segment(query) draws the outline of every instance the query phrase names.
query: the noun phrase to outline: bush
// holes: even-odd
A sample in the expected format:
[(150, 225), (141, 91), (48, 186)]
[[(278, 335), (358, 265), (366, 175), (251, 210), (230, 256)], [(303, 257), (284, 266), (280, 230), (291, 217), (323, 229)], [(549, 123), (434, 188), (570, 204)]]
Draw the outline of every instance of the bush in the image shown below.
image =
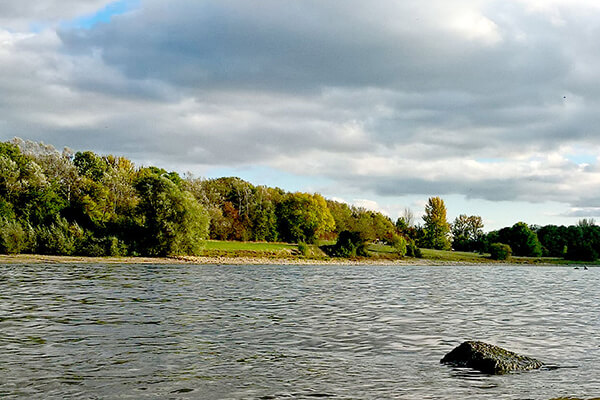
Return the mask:
[(58, 218), (57, 221), (48, 227), (38, 227), (36, 232), (37, 242), (37, 251), (39, 254), (58, 255), (71, 255), (75, 253), (77, 244), (84, 236), (83, 230), (76, 224), (71, 225), (63, 218)]
[(349, 258), (359, 256), (368, 256), (367, 247), (366, 242), (362, 238), (359, 232), (341, 231), (339, 235), (336, 243), (333, 248), (333, 255), (336, 257), (342, 257)]
[(497, 260), (506, 260), (510, 258), (512, 254), (512, 250), (510, 246), (506, 244), (500, 243), (494, 243), (490, 245), (490, 254), (492, 259)]
[(411, 240), (407, 245), (406, 250), (406, 255), (410, 257), (421, 258), (423, 257), (422, 253), (420, 249), (415, 243), (415, 242)]
[(9, 221), (4, 219), (0, 219), (0, 253), (7, 254), (19, 254), (26, 248), (28, 240), (26, 232), (18, 221)]
[(306, 243), (302, 242), (299, 242), (297, 247), (302, 256), (307, 256), (309, 251), (309, 247)]
[(123, 241), (114, 236), (102, 237), (98, 238), (88, 231), (85, 235), (77, 240), (76, 249), (76, 253), (79, 255), (94, 257), (113, 256), (122, 256), (127, 255), (127, 247)]
[(403, 256), (406, 255), (407, 251), (407, 243), (406, 239), (402, 236), (398, 235), (393, 235), (392, 239), (388, 242), (394, 249), (399, 256)]

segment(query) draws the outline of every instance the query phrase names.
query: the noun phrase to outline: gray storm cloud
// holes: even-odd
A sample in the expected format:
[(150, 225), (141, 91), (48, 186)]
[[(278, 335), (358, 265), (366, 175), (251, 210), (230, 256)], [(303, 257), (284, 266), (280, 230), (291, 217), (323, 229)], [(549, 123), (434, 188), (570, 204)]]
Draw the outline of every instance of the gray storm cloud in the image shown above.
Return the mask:
[[(552, 2), (548, 10), (526, 1), (355, 1), (173, 1), (142, 0), (137, 9), (89, 29), (61, 28), (31, 34), (2, 32), (0, 60), (6, 71), (0, 79), (0, 91), (11, 94), (0, 99), (0, 133), (4, 139), (21, 136), (77, 147), (124, 154), (175, 168), (181, 165), (264, 165), (294, 173), (323, 176), (366, 192), (392, 196), (410, 193), (456, 194), (492, 200), (557, 201), (580, 207), (596, 207), (600, 190), (600, 173), (595, 165), (580, 166), (569, 158), (577, 147), (596, 154), (600, 148), (598, 104), (600, 100), (598, 45), (594, 35), (600, 28), (600, 11), (591, 3)], [(25, 12), (16, 0), (4, 3), (4, 28), (27, 19), (57, 19), (66, 3), (43, 2), (47, 11)], [(81, 2), (81, 13), (104, 7), (106, 2)]]

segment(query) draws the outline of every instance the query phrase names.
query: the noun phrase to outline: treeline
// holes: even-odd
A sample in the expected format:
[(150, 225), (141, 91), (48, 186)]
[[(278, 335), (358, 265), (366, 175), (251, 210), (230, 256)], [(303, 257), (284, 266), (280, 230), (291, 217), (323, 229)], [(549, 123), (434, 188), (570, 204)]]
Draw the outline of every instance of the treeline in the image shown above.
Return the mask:
[(380, 241), (396, 246), (403, 255), (410, 241), (402, 236), (392, 220), (380, 213), (325, 199), (319, 194), (286, 192), (280, 189), (253, 185), (238, 178), (203, 179), (185, 176), (156, 167), (137, 167), (128, 159), (111, 155), (103, 156), (90, 152), (59, 151), (46, 144), (14, 139), (9, 142), (0, 142), (0, 252), (98, 256), (139, 255), (157, 256), (199, 253), (204, 239), (300, 242), (312, 243), (322, 239), (335, 240), (343, 231), (356, 233), (362, 243)]
[(600, 252), (600, 228), (591, 220), (583, 220), (576, 226), (529, 226), (523, 222), (485, 234), (481, 217), (461, 215), (451, 223), (447, 221), (445, 204), (439, 196), (430, 198), (420, 225), (408, 209), (395, 223), (383, 214), (324, 198), (320, 194), (287, 192), (281, 189), (254, 185), (238, 178), (203, 179), (185, 176), (156, 167), (137, 167), (125, 157), (102, 156), (89, 151), (75, 152), (66, 149), (60, 153), (50, 145), (17, 139), (0, 143), (0, 253), (25, 253), (102, 256), (135, 255), (161, 256), (199, 254), (205, 239), (307, 243), (328, 240), (337, 244), (321, 247), (332, 256), (366, 256), (369, 243), (379, 242), (393, 246), (398, 255), (420, 256), (419, 248), (470, 251), (505, 255), (562, 257), (573, 260), (597, 260)]
[(511, 255), (530, 257), (555, 257), (578, 261), (596, 261), (600, 255), (600, 226), (596, 225), (594, 220), (583, 219), (576, 225), (566, 226), (549, 225), (545, 226), (529, 226), (523, 222), (519, 222), (511, 226), (484, 234), (482, 218), (477, 216), (460, 215), (451, 224), (446, 221), (446, 210), (443, 200), (438, 197), (430, 198), (425, 208), (424, 225), (412, 225), (407, 217), (399, 218), (397, 224), (400, 232), (416, 242), (421, 247), (446, 250), (473, 251), (492, 254), (492, 258), (505, 258)]

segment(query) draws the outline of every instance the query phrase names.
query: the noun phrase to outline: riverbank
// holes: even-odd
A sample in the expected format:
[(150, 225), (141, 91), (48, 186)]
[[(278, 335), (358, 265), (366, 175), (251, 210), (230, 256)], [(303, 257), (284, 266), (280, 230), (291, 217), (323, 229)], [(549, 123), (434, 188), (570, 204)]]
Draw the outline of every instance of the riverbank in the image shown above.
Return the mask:
[(142, 264), (165, 265), (181, 264), (204, 265), (337, 265), (341, 266), (348, 265), (392, 265), (401, 266), (422, 265), (437, 266), (460, 265), (466, 266), (486, 264), (503, 265), (571, 266), (580, 265), (567, 263), (545, 262), (538, 260), (534, 262), (517, 259), (506, 262), (501, 262), (490, 260), (476, 262), (452, 259), (430, 258), (412, 258), (408, 257), (397, 259), (371, 258), (348, 259), (340, 258), (315, 259), (298, 256), (294, 257), (252, 256), (189, 256), (167, 257), (92, 257), (19, 254), (20, 255), (0, 255), (0, 264), (20, 265), (35, 264)]
[(0, 264), (78, 264), (82, 263), (89, 264), (156, 264), (160, 265), (179, 264), (218, 265), (447, 265), (464, 264), (457, 262), (442, 262), (434, 260), (407, 258), (394, 260), (380, 259), (315, 259), (296, 257), (233, 256), (189, 256), (167, 257), (99, 257), (65, 256), (39, 255), (20, 254), (18, 255), (0, 255)]

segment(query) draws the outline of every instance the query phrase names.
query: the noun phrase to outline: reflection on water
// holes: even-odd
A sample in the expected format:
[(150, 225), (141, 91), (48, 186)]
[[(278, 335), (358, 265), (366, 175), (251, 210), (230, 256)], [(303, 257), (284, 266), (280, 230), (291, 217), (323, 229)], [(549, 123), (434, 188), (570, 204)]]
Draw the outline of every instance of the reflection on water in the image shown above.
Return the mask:
[[(591, 397), (600, 395), (600, 319), (599, 315), (600, 269), (574, 270), (570, 268), (514, 267), (437, 267), (233, 266), (168, 266), (41, 265), (0, 267), (0, 398), (64, 398), (175, 399), (386, 398), (419, 399), (473, 398), (480, 399), (546, 399), (563, 396)], [(439, 364), (440, 358), (465, 339), (484, 340), (556, 365), (570, 367), (499, 376), (488, 376)]]

